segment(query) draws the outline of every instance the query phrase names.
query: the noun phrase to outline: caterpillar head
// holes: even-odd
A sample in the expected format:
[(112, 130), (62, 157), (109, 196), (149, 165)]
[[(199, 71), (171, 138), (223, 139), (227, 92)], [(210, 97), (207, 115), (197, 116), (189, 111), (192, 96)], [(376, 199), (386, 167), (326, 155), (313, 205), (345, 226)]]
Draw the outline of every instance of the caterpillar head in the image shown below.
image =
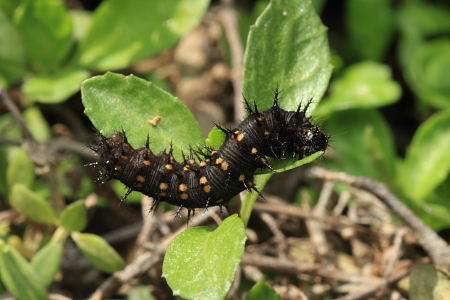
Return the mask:
[(310, 125), (306, 127), (300, 128), (299, 133), (302, 146), (301, 146), (303, 153), (305, 157), (313, 154), (318, 151), (324, 151), (327, 149), (328, 143), (330, 136), (320, 130), (320, 128), (316, 125), (308, 124)]

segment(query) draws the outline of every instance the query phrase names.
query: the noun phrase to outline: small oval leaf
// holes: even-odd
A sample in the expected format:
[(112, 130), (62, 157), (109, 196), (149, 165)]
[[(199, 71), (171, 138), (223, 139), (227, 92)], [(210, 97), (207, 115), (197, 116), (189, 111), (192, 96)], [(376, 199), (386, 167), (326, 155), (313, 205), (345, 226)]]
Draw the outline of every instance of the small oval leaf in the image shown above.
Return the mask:
[(39, 275), (29, 263), (13, 248), (0, 242), (0, 270), (2, 283), (4, 284), (8, 291), (18, 299), (25, 300), (47, 300), (47, 297), (45, 287)]
[(232, 215), (224, 220), (222, 224), (215, 230), (209, 227), (199, 227), (188, 229), (177, 236), (170, 245), (167, 250), (163, 265), (163, 274), (173, 291), (174, 295), (178, 295), (186, 299), (224, 299), (232, 285), (236, 270), (240, 262), (240, 259), (244, 252), (244, 247), (246, 239), (245, 229), (242, 220), (236, 215)]
[(93, 234), (89, 234), (77, 232), (74, 232), (70, 235), (85, 256), (92, 265), (98, 269), (104, 272), (108, 273), (112, 273), (121, 270), (125, 267), (125, 262), (120, 256), (105, 240), (98, 236)]
[(53, 281), (55, 276), (59, 270), (63, 253), (63, 241), (51, 241), (39, 250), (31, 260), (31, 264), (37, 274), (39, 274), (41, 280), (45, 286), (49, 286)]
[(376, 108), (392, 104), (399, 100), (401, 95), (401, 88), (399, 84), (392, 79), (391, 71), (388, 66), (374, 62), (365, 62), (356, 64), (347, 68), (343, 76), (333, 81), (330, 87), (330, 97), (320, 103), (315, 112), (317, 115), (326, 116), (336, 111), (352, 109), (353, 108)]
[(15, 152), (8, 165), (7, 170), (6, 178), (8, 187), (11, 189), (14, 184), (19, 183), (25, 185), (23, 186), (31, 187), (34, 181), (35, 177), (35, 170), (34, 165), (29, 158), (24, 148), (22, 147)]
[(260, 281), (255, 284), (251, 289), (248, 295), (245, 300), (281, 300), (282, 298), (277, 294), (273, 288), (266, 283), (262, 281)]
[(25, 95), (31, 99), (44, 103), (54, 104), (55, 103), (59, 103), (64, 101), (79, 90), (82, 81), (89, 77), (89, 72), (83, 69), (73, 68), (66, 69), (62, 69), (54, 73), (42, 75), (37, 75), (27, 80), (22, 88)]
[(60, 225), (70, 232), (73, 231), (82, 231), (85, 227), (87, 223), (87, 213), (85, 205), (83, 199), (69, 204), (61, 214), (59, 218), (60, 222)]
[(57, 219), (55, 214), (52, 208), (48, 202), (44, 199), (29, 189), (25, 186), (21, 184), (16, 184), (12, 187), (11, 198), (11, 204), (20, 212), (24, 214), (31, 219), (39, 223), (46, 224), (57, 224)]

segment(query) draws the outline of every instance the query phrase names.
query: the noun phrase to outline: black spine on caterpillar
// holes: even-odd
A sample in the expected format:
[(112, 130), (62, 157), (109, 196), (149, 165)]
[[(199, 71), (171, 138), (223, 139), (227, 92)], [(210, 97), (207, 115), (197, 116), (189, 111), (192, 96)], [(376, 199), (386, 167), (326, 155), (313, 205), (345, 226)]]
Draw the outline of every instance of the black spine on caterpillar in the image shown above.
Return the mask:
[(279, 159), (288, 158), (301, 159), (318, 151), (325, 151), (328, 145), (329, 136), (320, 130), (318, 126), (311, 123), (310, 118), (305, 115), (310, 102), (303, 108), (299, 107), (296, 111), (285, 111), (278, 106), (278, 90), (275, 94), (273, 107), (260, 113), (255, 105), (253, 109), (246, 100), (245, 103), (249, 116), (235, 128), (231, 130), (218, 126), (226, 134), (226, 138), (222, 146), (216, 151), (211, 151), (211, 155), (203, 155), (202, 160), (198, 163), (194, 160), (192, 154), (181, 163), (176, 161), (172, 155), (172, 151), (155, 154), (150, 150), (148, 140), (145, 147), (135, 149), (128, 143), (125, 133), (118, 132), (108, 137), (102, 136), (102, 140), (95, 150), (99, 157), (98, 165), (102, 166), (106, 171), (104, 180), (117, 179), (129, 188), (124, 198), (133, 191), (137, 191), (154, 199), (153, 209), (161, 202), (165, 202), (190, 209), (227, 205), (232, 198), (244, 190), (256, 190), (253, 183), (253, 175), (257, 169), (266, 167), (271, 168), (267, 161), (268, 157)]

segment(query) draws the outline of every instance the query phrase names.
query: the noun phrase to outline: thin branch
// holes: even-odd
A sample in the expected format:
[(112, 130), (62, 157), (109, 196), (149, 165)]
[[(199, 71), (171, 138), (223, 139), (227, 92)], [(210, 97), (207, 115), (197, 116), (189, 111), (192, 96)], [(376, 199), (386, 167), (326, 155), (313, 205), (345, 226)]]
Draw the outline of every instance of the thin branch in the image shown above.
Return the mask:
[[(281, 205), (277, 205), (266, 203), (262, 203), (256, 202), (252, 208), (256, 211), (261, 211), (278, 214), (283, 214), (294, 217), (305, 219), (312, 219), (317, 220), (334, 228), (339, 227), (352, 227), (355, 231), (371, 235), (377, 235), (372, 230), (366, 227), (355, 224), (351, 222), (346, 217), (342, 216), (337, 217), (331, 216), (319, 217), (303, 211), (298, 206), (285, 204)], [(273, 197), (265, 196), (268, 200)]]
[(385, 281), (381, 278), (377, 277), (370, 277), (344, 272), (337, 269), (331, 269), (319, 264), (294, 262), (290, 260), (262, 255), (245, 253), (241, 261), (241, 265), (246, 265), (255, 266), (264, 269), (295, 275), (304, 274), (308, 274), (325, 278), (341, 282), (361, 283), (376, 284)]
[(372, 296), (377, 292), (396, 282), (397, 282), (410, 274), (410, 273), (414, 266), (410, 266), (401, 270), (390, 276), (388, 280), (377, 283), (365, 290), (360, 292), (351, 293), (345, 296), (334, 299), (335, 300), (362, 300), (367, 299)]

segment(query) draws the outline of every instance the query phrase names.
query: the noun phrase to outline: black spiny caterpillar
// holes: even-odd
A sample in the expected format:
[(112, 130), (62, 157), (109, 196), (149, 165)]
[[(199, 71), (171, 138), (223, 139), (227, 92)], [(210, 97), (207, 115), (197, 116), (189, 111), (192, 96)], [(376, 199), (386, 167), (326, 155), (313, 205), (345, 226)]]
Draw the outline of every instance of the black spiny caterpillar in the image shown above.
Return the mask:
[(125, 133), (119, 132), (107, 137), (102, 135), (102, 139), (98, 147), (94, 149), (99, 158), (97, 164), (103, 167), (106, 171), (99, 180), (103, 181), (113, 179), (119, 180), (129, 188), (125, 196), (133, 191), (137, 191), (154, 199), (152, 210), (161, 202), (167, 202), (174, 205), (191, 210), (197, 208), (205, 208), (215, 206), (226, 206), (231, 199), (243, 190), (251, 191), (256, 189), (253, 183), (253, 175), (258, 168), (271, 167), (267, 161), (267, 157), (278, 159), (301, 159), (318, 151), (325, 151), (328, 145), (329, 136), (320, 130), (318, 126), (311, 123), (310, 118), (305, 115), (311, 100), (302, 109), (299, 105), (297, 111), (285, 111), (278, 106), (278, 91), (276, 91), (273, 105), (270, 109), (259, 112), (256, 106), (252, 108), (247, 101), (245, 103), (249, 116), (232, 130), (218, 126), (226, 135), (225, 141), (217, 151), (212, 150), (207, 154), (195, 151), (198, 163), (194, 160), (193, 153), (182, 162), (177, 162), (172, 155), (172, 151), (155, 154), (150, 150), (148, 140), (145, 147), (135, 149), (128, 143)]

